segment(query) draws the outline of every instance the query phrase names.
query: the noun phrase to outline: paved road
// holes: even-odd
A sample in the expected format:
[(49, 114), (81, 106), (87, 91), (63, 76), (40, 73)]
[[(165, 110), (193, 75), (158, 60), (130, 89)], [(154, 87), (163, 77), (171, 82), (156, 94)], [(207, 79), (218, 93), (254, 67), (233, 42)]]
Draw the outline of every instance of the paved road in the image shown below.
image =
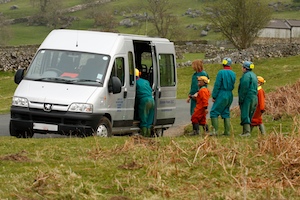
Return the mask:
[[(177, 104), (176, 117), (175, 122), (173, 126), (169, 129), (172, 130), (176, 129), (179, 127), (184, 126), (190, 123), (189, 104), (185, 102), (187, 101), (184, 99), (177, 99), (176, 104)], [(10, 115), (8, 114), (4, 114), (6, 115), (0, 115), (0, 136), (9, 136), (9, 125)], [(35, 139), (36, 138), (45, 137), (62, 137), (62, 136), (54, 134), (46, 134), (48, 135), (40, 134), (34, 134)], [(237, 104), (237, 98), (234, 98), (234, 100), (232, 106), (236, 106)], [(212, 105), (211, 99), (210, 98), (209, 109), (209, 111)], [(209, 117), (209, 113), (207, 117), (208, 119)]]

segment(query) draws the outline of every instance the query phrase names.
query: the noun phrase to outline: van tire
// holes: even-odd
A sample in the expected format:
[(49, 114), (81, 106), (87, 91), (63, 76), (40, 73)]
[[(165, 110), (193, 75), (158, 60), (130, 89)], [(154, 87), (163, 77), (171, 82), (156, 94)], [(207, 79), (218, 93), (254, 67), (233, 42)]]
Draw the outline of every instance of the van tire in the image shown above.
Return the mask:
[(34, 133), (29, 130), (25, 131), (26, 130), (18, 130), (14, 128), (11, 122), (10, 121), (9, 131), (11, 136), (13, 136), (19, 138), (32, 138), (34, 134)]
[(102, 117), (99, 122), (99, 124), (95, 133), (94, 134), (95, 136), (104, 137), (111, 137), (112, 135), (112, 125), (110, 121), (107, 117)]

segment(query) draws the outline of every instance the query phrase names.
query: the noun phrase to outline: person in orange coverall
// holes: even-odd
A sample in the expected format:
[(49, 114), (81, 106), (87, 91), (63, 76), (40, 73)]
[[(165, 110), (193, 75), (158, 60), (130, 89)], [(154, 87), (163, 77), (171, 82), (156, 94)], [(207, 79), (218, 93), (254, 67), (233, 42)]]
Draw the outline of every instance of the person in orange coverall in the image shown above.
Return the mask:
[(258, 98), (258, 103), (254, 114), (251, 123), (251, 132), (254, 127), (254, 126), (258, 126), (261, 134), (265, 134), (265, 128), (262, 119), (262, 115), (265, 111), (265, 93), (262, 87), (262, 85), (266, 82), (264, 78), (260, 76), (257, 76), (258, 82), (258, 92), (257, 96)]
[(208, 126), (206, 122), (206, 116), (208, 112), (208, 103), (210, 96), (210, 92), (207, 87), (208, 82), (209, 84), (209, 79), (205, 76), (201, 76), (197, 77), (199, 89), (198, 92), (191, 96), (196, 100), (196, 106), (192, 115), (191, 119), (193, 127), (193, 131), (192, 135), (199, 135), (199, 125), (203, 126), (204, 132), (208, 133)]

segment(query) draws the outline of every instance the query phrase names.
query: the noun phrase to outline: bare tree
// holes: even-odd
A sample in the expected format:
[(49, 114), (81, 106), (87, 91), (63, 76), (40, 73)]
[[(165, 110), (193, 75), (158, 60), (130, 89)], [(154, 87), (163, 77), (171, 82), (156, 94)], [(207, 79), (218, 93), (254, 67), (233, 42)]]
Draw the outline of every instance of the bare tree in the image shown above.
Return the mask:
[(171, 3), (171, 0), (147, 0), (147, 4), (145, 8), (149, 14), (149, 21), (154, 27), (156, 36), (165, 37), (165, 38), (169, 37), (178, 38), (181, 34), (178, 18), (176, 15), (172, 14), (172, 8), (176, 5), (173, 3)]
[(63, 21), (62, 20), (63, 17), (61, 7), (62, 9), (62, 1), (60, 0), (30, 0), (30, 1), (34, 7), (38, 6), (39, 8), (39, 12), (34, 15), (33, 16), (29, 21), (30, 24), (44, 25), (56, 28), (59, 26), (62, 26)]
[(205, 7), (204, 18), (211, 23), (215, 28), (219, 29), (223, 36), (229, 40), (236, 48), (240, 49), (244, 49), (250, 47), (258, 36), (259, 32), (263, 28), (267, 25), (271, 18), (271, 11), (267, 4), (264, 0), (220, 0)]
[(94, 23), (94, 27), (96, 27), (100, 26), (101, 31), (113, 32), (117, 31), (115, 29), (117, 25), (116, 19), (115, 18), (112, 12), (112, 11), (107, 10), (109, 11), (104, 11), (95, 13), (94, 18), (95, 22)]
[(84, 0), (84, 1), (88, 6), (88, 15), (86, 15), (86, 18), (95, 20), (93, 26), (98, 30), (110, 32), (116, 32), (115, 27), (116, 29), (117, 24), (115, 16), (114, 17), (113, 7), (106, 3), (98, 3), (93, 0)]

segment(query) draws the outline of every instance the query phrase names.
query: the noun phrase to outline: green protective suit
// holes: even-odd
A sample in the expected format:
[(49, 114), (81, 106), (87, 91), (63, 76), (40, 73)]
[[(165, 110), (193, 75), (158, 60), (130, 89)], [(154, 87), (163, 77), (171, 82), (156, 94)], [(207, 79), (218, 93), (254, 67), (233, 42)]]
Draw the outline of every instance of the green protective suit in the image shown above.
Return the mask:
[(138, 78), (136, 82), (136, 102), (138, 105), (138, 113), (140, 121), (140, 126), (141, 128), (145, 127), (147, 128), (151, 128), (154, 118), (154, 107), (155, 103), (153, 98), (152, 95), (152, 89), (150, 85), (149, 81), (142, 78)]
[(238, 89), (238, 100), (241, 112), (241, 125), (247, 124), (251, 124), (251, 120), (255, 111), (257, 104), (258, 101), (257, 96), (257, 89), (258, 85), (257, 76), (251, 71), (246, 71), (241, 78), (240, 81)]
[[(200, 76), (206, 76), (209, 80), (209, 77), (206, 71), (202, 70), (204, 71), (199, 72), (195, 72), (192, 77), (191, 85), (189, 95), (193, 95), (199, 91), (197, 90), (199, 90), (197, 77)], [(191, 97), (190, 106), (190, 114), (191, 116), (194, 112), (194, 110), (196, 106), (196, 99), (192, 99)]]
[(230, 107), (232, 103), (233, 99), (232, 89), (233, 90), (234, 89), (234, 85), (236, 80), (236, 74), (232, 71), (230, 67), (226, 66), (225, 65), (224, 69), (219, 71), (217, 75), (212, 94), (212, 98), (216, 100), (214, 102), (210, 112), (210, 117), (212, 118), (216, 118), (220, 115), (223, 119), (226, 118), (230, 118)]

